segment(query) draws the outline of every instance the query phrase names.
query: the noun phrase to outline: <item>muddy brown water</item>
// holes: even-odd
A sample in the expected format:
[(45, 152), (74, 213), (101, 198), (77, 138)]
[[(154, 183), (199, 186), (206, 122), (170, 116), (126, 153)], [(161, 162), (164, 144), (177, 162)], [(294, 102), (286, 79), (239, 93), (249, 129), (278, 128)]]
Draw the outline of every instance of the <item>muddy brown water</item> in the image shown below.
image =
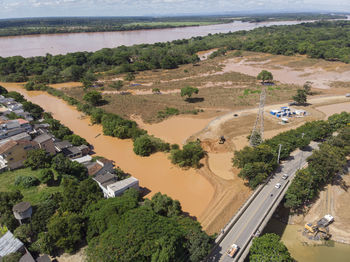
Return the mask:
[(60, 34), (50, 34), (4, 37), (0, 37), (0, 56), (5, 57), (20, 55), (24, 57), (39, 56), (43, 56), (47, 53), (54, 55), (82, 51), (96, 51), (105, 48), (111, 48), (123, 45), (130, 46), (136, 44), (163, 42), (199, 36), (204, 36), (210, 34), (232, 32), (242, 30), (251, 30), (260, 27), (276, 25), (288, 25), (301, 23), (304, 21), (283, 21), (273, 22), (251, 23), (237, 21), (233, 23), (192, 27), (160, 29), (113, 32), (80, 33)]
[(299, 262), (327, 262), (331, 261), (338, 262), (346, 262), (350, 261), (350, 246), (348, 245), (334, 242), (327, 246), (327, 245), (311, 241), (312, 242), (308, 242), (307, 238), (302, 235), (303, 226), (299, 225), (284, 225), (276, 219), (272, 219), (269, 223), (266, 228), (266, 232), (272, 232), (276, 233), (280, 235), (283, 242), (287, 247), (291, 255)]
[(133, 145), (131, 140), (124, 140), (102, 135), (102, 127), (99, 125), (91, 125), (88, 118), (81, 118), (82, 114), (72, 107), (68, 105), (63, 101), (44, 92), (38, 91), (27, 91), (15, 84), (4, 83), (0, 83), (2, 85), (10, 91), (16, 91), (25, 96), (25, 98), (43, 107), (47, 112), (51, 112), (55, 118), (71, 129), (75, 133), (83, 137), (94, 146), (94, 151), (99, 155), (115, 161), (115, 164), (140, 180), (140, 186), (144, 187), (151, 191), (148, 196), (150, 196), (157, 192), (166, 194), (180, 201), (184, 211), (189, 213), (192, 216), (198, 217), (205, 209), (213, 196), (214, 190), (210, 183), (203, 177), (198, 174), (194, 169), (186, 170), (181, 169), (173, 165), (169, 160), (167, 154), (161, 153), (157, 153), (149, 157), (140, 157), (134, 154), (133, 149)]

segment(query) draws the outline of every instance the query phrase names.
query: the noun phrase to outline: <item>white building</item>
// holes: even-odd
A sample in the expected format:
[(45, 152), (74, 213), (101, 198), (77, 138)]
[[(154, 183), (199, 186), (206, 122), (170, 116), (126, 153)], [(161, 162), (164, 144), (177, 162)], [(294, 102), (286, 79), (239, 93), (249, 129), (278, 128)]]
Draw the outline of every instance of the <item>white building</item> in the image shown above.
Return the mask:
[(112, 184), (107, 185), (107, 194), (108, 194), (107, 198), (112, 197), (120, 196), (121, 195), (127, 190), (131, 188), (139, 189), (139, 180), (132, 176), (128, 178), (114, 183)]

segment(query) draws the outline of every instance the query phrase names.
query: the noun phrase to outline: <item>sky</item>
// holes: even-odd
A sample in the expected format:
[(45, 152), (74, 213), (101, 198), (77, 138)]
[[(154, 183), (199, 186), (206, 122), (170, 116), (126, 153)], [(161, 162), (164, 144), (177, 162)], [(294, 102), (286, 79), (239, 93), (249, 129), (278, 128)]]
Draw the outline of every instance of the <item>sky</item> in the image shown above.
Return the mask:
[(0, 18), (27, 17), (69, 16), (158, 16), (189, 14), (217, 14), (231, 12), (284, 12), (307, 11), (342, 12), (350, 12), (350, 0), (0, 0)]

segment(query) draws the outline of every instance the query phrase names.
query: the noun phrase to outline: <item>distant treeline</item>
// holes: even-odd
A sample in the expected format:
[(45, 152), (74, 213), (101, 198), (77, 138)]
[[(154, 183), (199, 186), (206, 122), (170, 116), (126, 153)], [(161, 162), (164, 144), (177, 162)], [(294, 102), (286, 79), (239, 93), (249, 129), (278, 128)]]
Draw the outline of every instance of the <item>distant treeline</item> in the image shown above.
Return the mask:
[(193, 16), (171, 17), (60, 17), (36, 18), (0, 19), (0, 36), (12, 36), (21, 35), (44, 34), (67, 33), (94, 32), (105, 32), (150, 29), (173, 28), (178, 27), (197, 26), (210, 24), (229, 23), (238, 20), (245, 22), (283, 21), (290, 20), (312, 20), (335, 19), (343, 19), (347, 17), (343, 15), (308, 13), (289, 13), (287, 14), (275, 14), (253, 15), (241, 17), (237, 15), (207, 16)]
[(346, 15), (334, 14), (328, 14), (308, 13), (288, 13), (284, 14), (264, 14), (251, 16), (240, 19), (244, 22), (253, 22), (258, 23), (256, 22), (274, 21), (278, 21), (295, 20), (299, 21), (308, 20), (319, 20), (340, 19), (346, 19), (347, 17)]
[(172, 69), (184, 64), (195, 63), (199, 61), (197, 52), (214, 48), (223, 48), (227, 50), (241, 50), (261, 52), (284, 55), (304, 54), (312, 58), (319, 58), (334, 61), (350, 62), (350, 47), (349, 43), (350, 33), (350, 21), (318, 22), (287, 26), (277, 26), (258, 28), (251, 31), (242, 31), (231, 33), (210, 34), (205, 37), (193, 37), (189, 39), (177, 40), (170, 42), (136, 45), (128, 47), (122, 46), (115, 48), (105, 48), (95, 52), (78, 52), (53, 56), (49, 54), (39, 57), (24, 58), (20, 56), (4, 58), (0, 57), (0, 81), (17, 82), (27, 81), (30, 76), (36, 83), (53, 83), (94, 79), (96, 72), (106, 72), (112, 74), (158, 69)]
[(170, 28), (192, 26), (196, 26), (209, 24), (226, 23), (234, 21), (228, 17), (222, 16), (205, 16), (201, 17), (197, 16), (190, 16), (188, 17), (164, 17), (160, 18), (150, 17), (83, 17), (33, 18), (7, 19), (0, 20), (0, 36), (13, 36), (20, 35), (43, 34), (66, 33), (95, 32), (120, 31), (133, 30)]

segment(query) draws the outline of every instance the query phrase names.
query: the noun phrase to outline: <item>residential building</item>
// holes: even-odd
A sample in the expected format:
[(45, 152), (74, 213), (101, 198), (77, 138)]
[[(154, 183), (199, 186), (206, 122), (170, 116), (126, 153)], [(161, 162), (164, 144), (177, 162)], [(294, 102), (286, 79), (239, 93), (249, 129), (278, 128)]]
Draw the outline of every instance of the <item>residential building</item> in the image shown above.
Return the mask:
[(135, 188), (135, 189), (139, 190), (139, 180), (134, 177), (131, 176), (131, 177), (125, 179), (114, 183), (112, 184), (107, 185), (107, 198), (110, 197), (116, 197), (121, 195), (127, 190), (131, 188)]
[(26, 132), (21, 132), (23, 133), (20, 133), (16, 135), (10, 137), (6, 139), (0, 140), (0, 145), (4, 144), (11, 140), (18, 141), (30, 141), (32, 139), (30, 135)]
[(40, 149), (44, 149), (44, 150), (52, 155), (55, 155), (56, 153), (55, 145), (53, 139), (52, 135), (45, 133), (36, 137), (33, 141), (37, 143)]
[(38, 147), (37, 143), (36, 143), (32, 141), (15, 141), (11, 140), (6, 143), (0, 146), (0, 170), (10, 170), (22, 167), (23, 166), (23, 162), (26, 160), (28, 151), (35, 149), (39, 148)]
[(62, 151), (63, 155), (71, 159), (79, 158), (83, 156), (82, 151), (77, 147), (70, 147), (68, 148), (64, 148)]
[(73, 146), (70, 142), (66, 141), (58, 141), (56, 142), (55, 143), (55, 148), (58, 153), (61, 152), (62, 152), (63, 149), (69, 148)]
[(104, 194), (104, 197), (108, 198), (109, 196), (107, 188), (108, 185), (113, 184), (118, 181), (117, 176), (109, 172), (105, 172), (107, 173), (97, 175), (92, 179), (95, 180), (98, 184), (99, 186), (102, 190)]

